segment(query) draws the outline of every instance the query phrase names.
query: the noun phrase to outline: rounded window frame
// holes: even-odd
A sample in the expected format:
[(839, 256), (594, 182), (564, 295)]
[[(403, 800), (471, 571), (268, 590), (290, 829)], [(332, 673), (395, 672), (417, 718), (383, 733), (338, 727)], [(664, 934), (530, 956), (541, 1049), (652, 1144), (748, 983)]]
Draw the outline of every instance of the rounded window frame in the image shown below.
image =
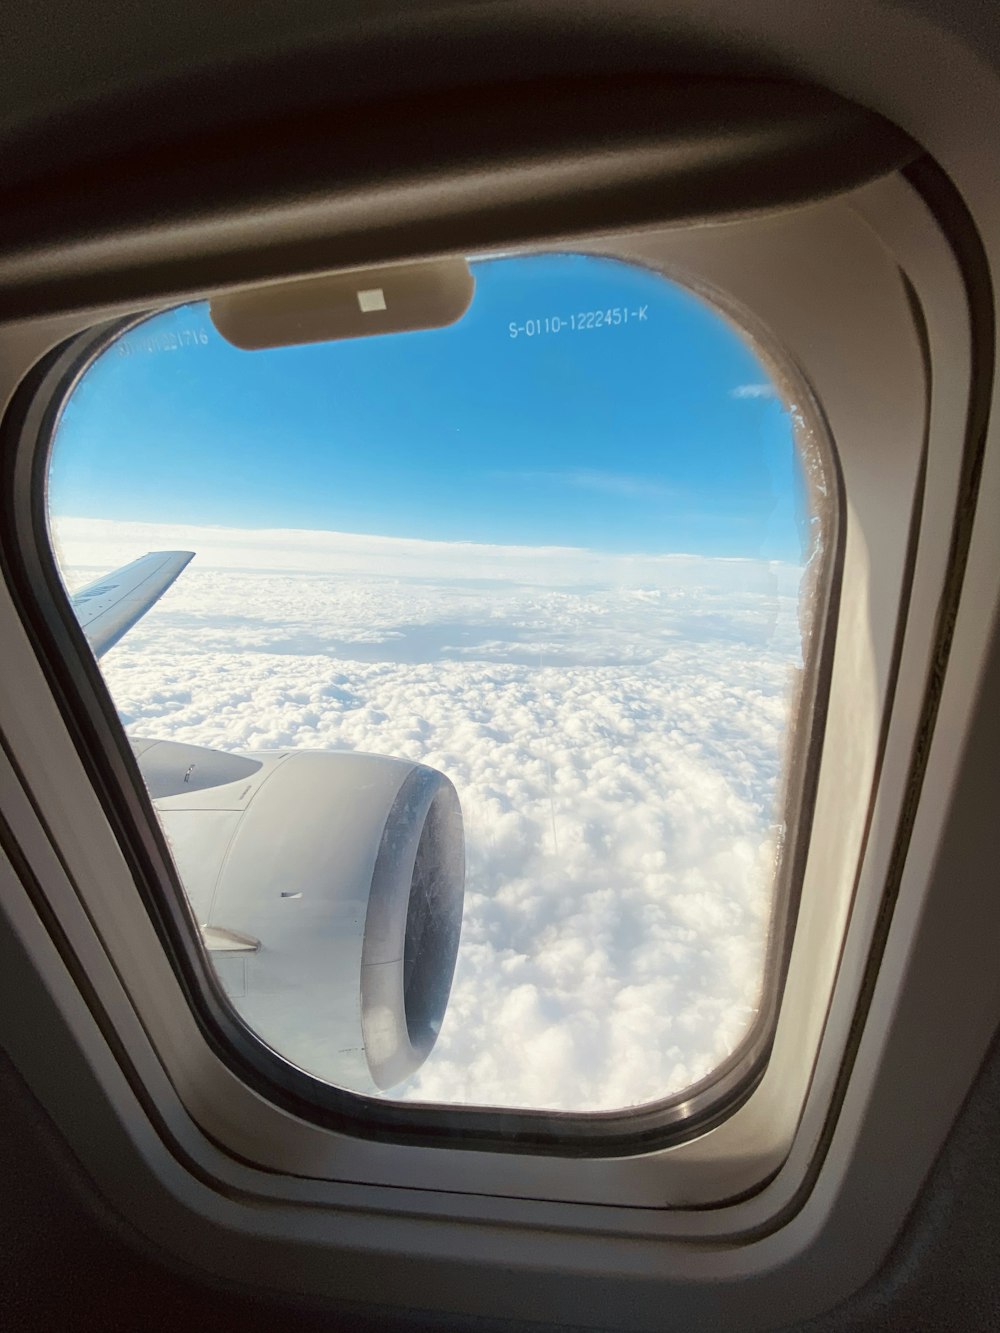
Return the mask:
[[(784, 841), (776, 865), (770, 922), (757, 1013), (736, 1049), (702, 1080), (666, 1098), (632, 1107), (581, 1112), (398, 1101), (355, 1093), (326, 1084), (280, 1058), (235, 1014), (190, 927), (185, 897), (164, 840), (102, 678), (76, 635), (52, 548), (45, 497), (49, 458), (62, 410), (90, 366), (124, 336), (184, 301), (171, 302), (80, 332), (53, 353), (34, 402), (49, 394), (31, 454), (28, 506), (35, 567), (49, 591), (47, 623), (83, 657), (104, 733), (117, 730), (116, 757), (128, 776), (127, 803), (132, 823), (141, 817), (153, 825), (159, 873), (150, 874), (149, 856), (132, 860), (134, 880), (205, 1038), (245, 1082), (286, 1111), (329, 1129), (379, 1141), (573, 1157), (631, 1156), (683, 1144), (724, 1121), (750, 1097), (766, 1069), (788, 964), (812, 811), (808, 788), (814, 786), (822, 745), (822, 727), (814, 725), (828, 683), (842, 550), (842, 488), (835, 449), (817, 403), (803, 376), (749, 311), (706, 281), (608, 249), (605, 243), (574, 242), (563, 246), (524, 246), (481, 258), (554, 254), (586, 254), (646, 269), (697, 298), (747, 343), (780, 393), (794, 392), (796, 402), (807, 406), (799, 425), (809, 432), (836, 501), (825, 513), (817, 609), (783, 765), (785, 825), (793, 835)], [(789, 790), (800, 792), (797, 802), (788, 802)], [(86, 752), (95, 753), (93, 735)]]

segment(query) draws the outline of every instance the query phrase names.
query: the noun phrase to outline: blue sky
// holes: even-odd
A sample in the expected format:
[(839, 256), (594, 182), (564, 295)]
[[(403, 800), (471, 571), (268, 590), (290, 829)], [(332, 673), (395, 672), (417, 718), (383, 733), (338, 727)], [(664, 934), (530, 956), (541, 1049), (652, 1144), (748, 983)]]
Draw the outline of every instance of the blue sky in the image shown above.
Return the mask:
[[(467, 315), (447, 329), (260, 352), (239, 352), (215, 333), (205, 305), (160, 314), (89, 368), (66, 407), (58, 430), (50, 476), (50, 509), (54, 515), (247, 527), (300, 528), (506, 544), (589, 546), (598, 550), (800, 559), (801, 484), (788, 415), (767, 388), (767, 376), (745, 342), (707, 305), (659, 276), (619, 261), (566, 255), (493, 259), (473, 264), (477, 290)], [(538, 325), (616, 309), (630, 314), (606, 327), (528, 334)]]

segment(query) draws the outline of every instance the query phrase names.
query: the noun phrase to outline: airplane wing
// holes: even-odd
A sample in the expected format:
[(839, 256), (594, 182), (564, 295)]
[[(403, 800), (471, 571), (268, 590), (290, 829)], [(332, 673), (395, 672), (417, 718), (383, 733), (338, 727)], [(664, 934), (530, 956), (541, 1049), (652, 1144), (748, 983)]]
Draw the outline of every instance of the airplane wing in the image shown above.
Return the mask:
[(164, 551), (149, 553), (83, 588), (70, 597), (81, 626), (96, 656), (100, 657), (120, 640), (170, 586), (192, 559), (195, 552), (183, 551)]

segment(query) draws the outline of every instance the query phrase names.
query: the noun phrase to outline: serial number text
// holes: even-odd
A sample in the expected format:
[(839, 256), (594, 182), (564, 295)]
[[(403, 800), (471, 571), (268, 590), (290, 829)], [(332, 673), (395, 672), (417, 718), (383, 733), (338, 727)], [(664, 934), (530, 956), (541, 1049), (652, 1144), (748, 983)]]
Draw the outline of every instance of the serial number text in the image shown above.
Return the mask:
[(508, 334), (511, 339), (522, 337), (529, 338), (567, 332), (587, 331), (645, 323), (649, 321), (648, 304), (635, 307), (614, 307), (576, 312), (566, 316), (556, 314), (529, 318), (520, 323), (511, 320), (508, 324)]

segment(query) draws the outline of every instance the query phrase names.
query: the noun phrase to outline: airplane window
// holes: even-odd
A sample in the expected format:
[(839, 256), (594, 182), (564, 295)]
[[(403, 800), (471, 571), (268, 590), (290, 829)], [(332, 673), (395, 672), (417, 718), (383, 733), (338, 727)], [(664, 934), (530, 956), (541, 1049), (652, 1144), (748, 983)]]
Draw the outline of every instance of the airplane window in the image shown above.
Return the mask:
[(779, 891), (788, 830), (797, 816), (786, 799), (798, 700), (821, 607), (812, 593), (827, 547), (823, 515), (831, 484), (821, 448), (750, 338), (710, 301), (662, 275), (616, 259), (560, 252), (473, 260), (467, 310), (394, 331), (392, 283), (361, 283), (345, 334), (320, 301), (319, 340), (298, 341), (294, 319), (265, 347), (239, 346), (222, 305), (193, 304), (156, 314), (116, 335), (75, 384), (56, 426), (49, 475), (50, 531), (60, 569), (149, 788), (207, 953), (235, 1009), (264, 1042), (300, 1069), (340, 1087), (407, 1101), (594, 1112), (654, 1103), (704, 1080), (739, 1049), (760, 1013), (776, 919), (791, 899)]

